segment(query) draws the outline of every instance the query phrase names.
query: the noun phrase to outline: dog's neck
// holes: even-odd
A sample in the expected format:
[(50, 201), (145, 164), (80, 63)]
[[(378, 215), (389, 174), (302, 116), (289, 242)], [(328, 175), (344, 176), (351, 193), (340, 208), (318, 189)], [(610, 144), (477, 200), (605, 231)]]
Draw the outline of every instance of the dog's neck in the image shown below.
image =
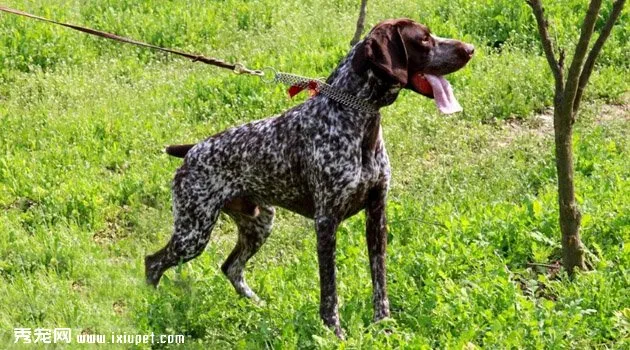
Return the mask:
[(363, 67), (357, 71), (353, 63), (358, 51), (363, 49), (363, 42), (361, 41), (354, 46), (329, 77), (326, 82), (331, 85), (360, 98), (379, 108), (392, 104), (396, 99), (403, 86), (390, 82), (377, 76), (366, 61), (359, 65)]

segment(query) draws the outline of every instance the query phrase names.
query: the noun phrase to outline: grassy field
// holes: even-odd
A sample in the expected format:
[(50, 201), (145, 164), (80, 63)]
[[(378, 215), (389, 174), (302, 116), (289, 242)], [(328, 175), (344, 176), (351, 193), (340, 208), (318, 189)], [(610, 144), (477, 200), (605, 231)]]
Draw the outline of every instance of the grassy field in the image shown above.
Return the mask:
[[(587, 90), (575, 137), (578, 202), (583, 213), (583, 237), (592, 271), (582, 273), (572, 282), (553, 265), (560, 257), (552, 129), (549, 117), (553, 81), (538, 43), (534, 22), (525, 1), (455, 0), (411, 1), (369, 1), (367, 27), (385, 18), (409, 17), (429, 25), (437, 35), (462, 39), (477, 45), (477, 55), (466, 68), (449, 78), (465, 111), (445, 118), (431, 101), (411, 92), (402, 93), (395, 105), (384, 109), (383, 129), (394, 173), (388, 207), (389, 225), (388, 272), (392, 319), (372, 324), (371, 290), (362, 214), (344, 222), (338, 233), (338, 268), (341, 319), (348, 341), (340, 342), (319, 322), (319, 295), (314, 232), (310, 221), (280, 209), (272, 237), (248, 266), (247, 279), (267, 304), (261, 307), (239, 297), (218, 269), (235, 242), (235, 227), (226, 216), (221, 218), (205, 254), (192, 262), (167, 272), (158, 291), (144, 285), (143, 257), (166, 244), (172, 227), (170, 181), (181, 161), (161, 152), (164, 144), (197, 141), (227, 127), (279, 113), (305, 97), (288, 100), (284, 87), (187, 61), (14, 16), (0, 15), (0, 342), (10, 348), (37, 348), (14, 343), (14, 328), (72, 328), (74, 334), (185, 334), (186, 348), (213, 349), (355, 348), (630, 349), (630, 72), (630, 17), (627, 6), (606, 47)], [(163, 45), (307, 76), (326, 76), (346, 52), (354, 30), (358, 1), (137, 0), (33, 1), (4, 0), (5, 5)], [(571, 51), (587, 1), (545, 1), (557, 42)], [(613, 1), (604, 1), (607, 14)]]

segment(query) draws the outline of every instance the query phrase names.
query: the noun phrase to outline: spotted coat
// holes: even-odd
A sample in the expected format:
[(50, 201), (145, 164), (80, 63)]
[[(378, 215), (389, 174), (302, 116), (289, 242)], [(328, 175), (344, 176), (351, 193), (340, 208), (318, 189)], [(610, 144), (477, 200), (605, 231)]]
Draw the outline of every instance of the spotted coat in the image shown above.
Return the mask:
[[(380, 126), (381, 112), (363, 112), (339, 103), (320, 93), (280, 115), (228, 129), (194, 145), (174, 146), (169, 153), (185, 157), (183, 165), (177, 170), (173, 183), (174, 232), (168, 244), (161, 250), (145, 259), (147, 280), (151, 285), (157, 285), (162, 274), (170, 267), (192, 259), (203, 252), (221, 209), (233, 218), (239, 230), (236, 246), (221, 268), (240, 295), (254, 299), (259, 299), (243, 279), (243, 270), (248, 259), (254, 255), (267, 238), (272, 228), (275, 205), (314, 219), (317, 241), (320, 282), (320, 314), (325, 324), (332, 327), (337, 335), (342, 337), (338, 313), (335, 260), (336, 230), (341, 221), (365, 209), (367, 214), (366, 233), (374, 292), (373, 299), (376, 321), (389, 316), (389, 304), (386, 291), (385, 263), (386, 235), (385, 201), (390, 178), (390, 167)], [(365, 40), (355, 45), (327, 80), (332, 87), (356, 96), (380, 108), (394, 102), (404, 84), (372, 66), (364, 51), (377, 31), (378, 25)], [(399, 20), (384, 30), (412, 25), (420, 31), (426, 28), (408, 20)]]

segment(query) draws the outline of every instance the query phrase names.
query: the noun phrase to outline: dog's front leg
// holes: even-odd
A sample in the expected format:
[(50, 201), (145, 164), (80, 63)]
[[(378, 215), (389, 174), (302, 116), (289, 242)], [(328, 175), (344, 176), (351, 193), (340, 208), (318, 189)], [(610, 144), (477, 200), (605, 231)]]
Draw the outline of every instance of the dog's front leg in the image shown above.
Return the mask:
[(366, 234), (373, 288), (374, 321), (377, 321), (390, 316), (389, 303), (386, 290), (386, 263), (387, 231), (385, 210), (387, 189), (379, 188), (375, 188), (370, 191), (366, 208)]
[(340, 325), (336, 284), (336, 268), (335, 264), (336, 246), (336, 231), (339, 223), (338, 219), (327, 216), (318, 216), (315, 221), (317, 237), (317, 250), (319, 266), (320, 284), (320, 315), (325, 325), (332, 328), (337, 336), (342, 339), (344, 338)]

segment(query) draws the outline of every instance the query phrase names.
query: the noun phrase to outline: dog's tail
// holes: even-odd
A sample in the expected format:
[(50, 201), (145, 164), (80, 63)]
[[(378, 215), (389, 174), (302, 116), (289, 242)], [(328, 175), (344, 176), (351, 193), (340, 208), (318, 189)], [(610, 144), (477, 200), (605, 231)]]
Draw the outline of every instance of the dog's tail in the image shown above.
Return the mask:
[(166, 147), (164, 151), (169, 155), (180, 158), (184, 158), (187, 153), (191, 148), (195, 146), (195, 144), (185, 144), (183, 145), (170, 145)]

